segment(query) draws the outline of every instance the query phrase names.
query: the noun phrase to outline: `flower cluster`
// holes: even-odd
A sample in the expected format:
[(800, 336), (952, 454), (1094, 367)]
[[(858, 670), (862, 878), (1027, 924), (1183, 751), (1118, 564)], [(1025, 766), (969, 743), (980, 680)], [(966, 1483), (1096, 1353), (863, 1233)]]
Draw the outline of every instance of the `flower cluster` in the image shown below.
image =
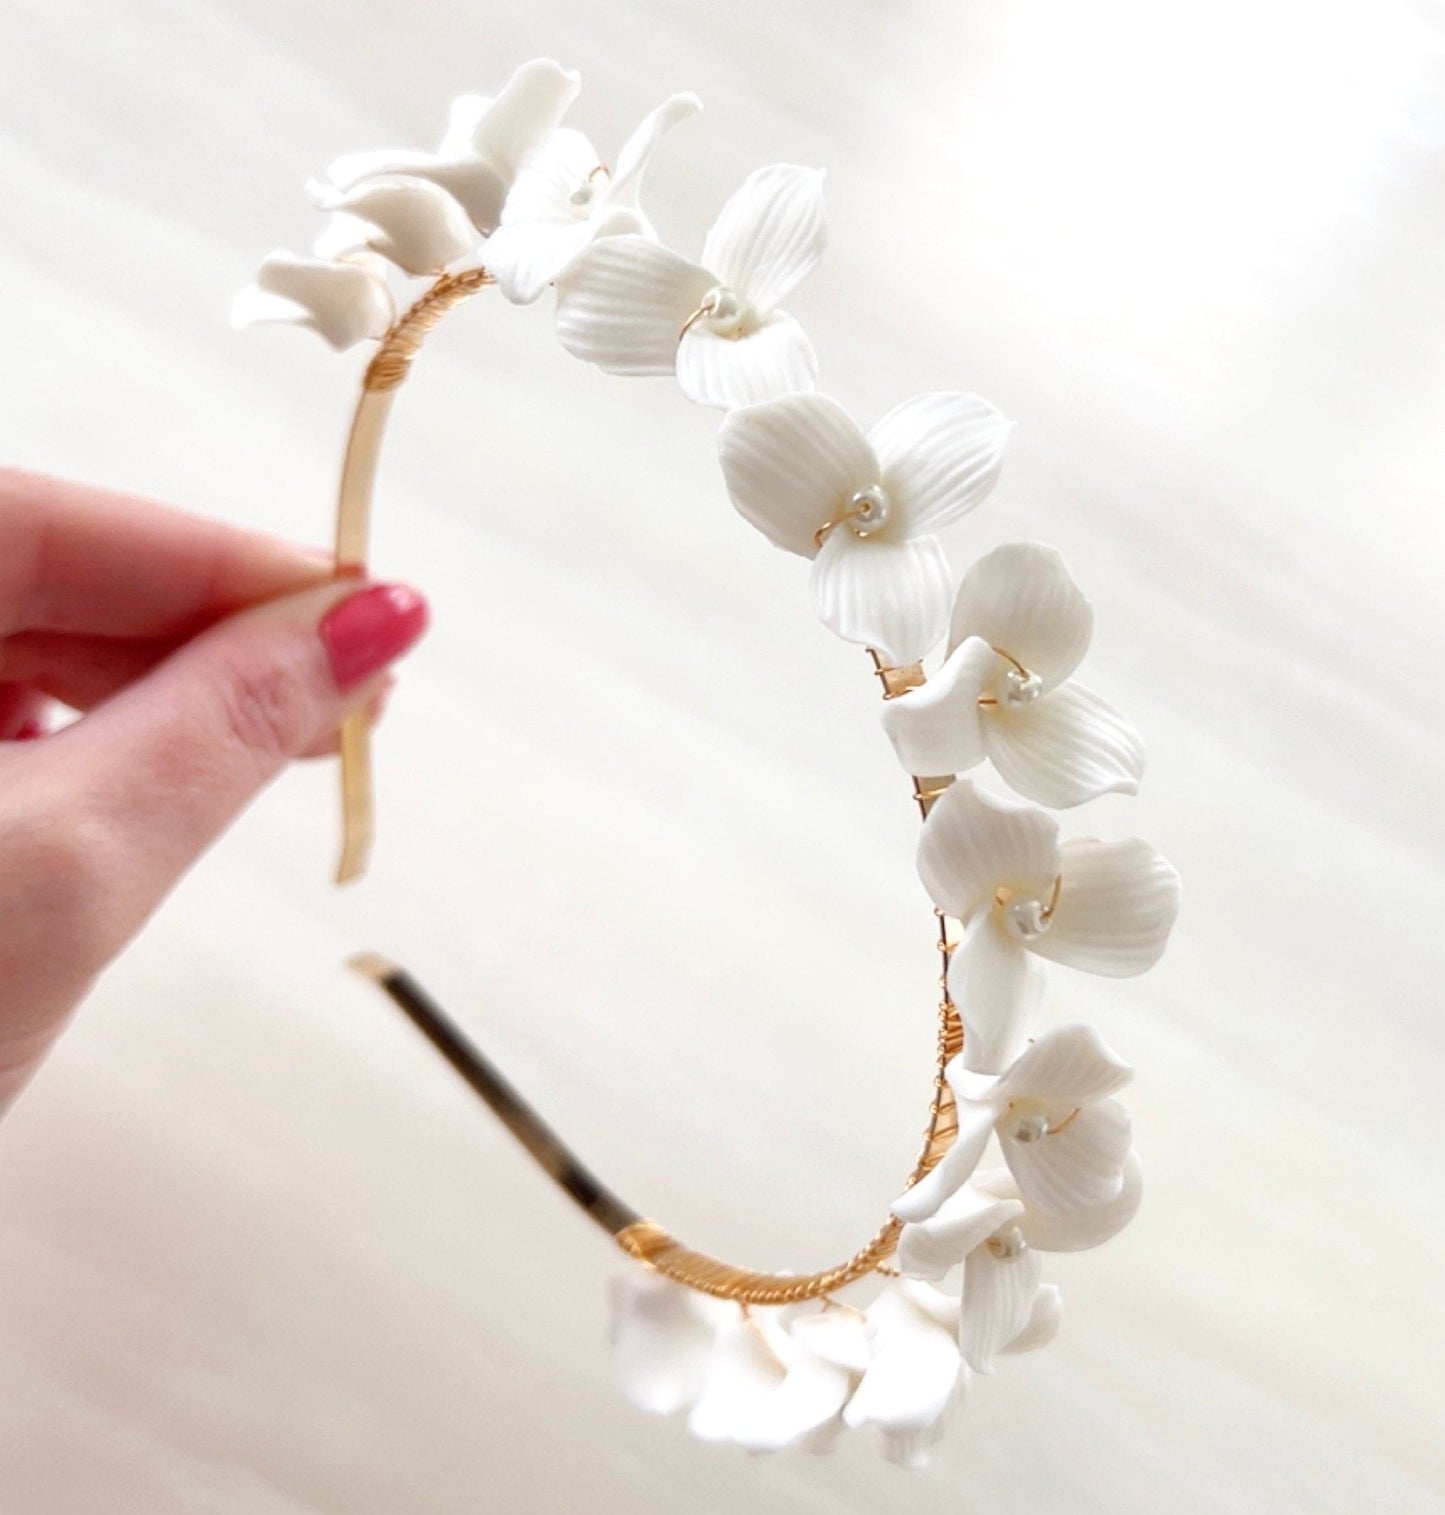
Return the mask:
[[(759, 1450), (827, 1447), (842, 1427), (880, 1426), (889, 1456), (921, 1462), (971, 1372), (991, 1372), (997, 1356), (1045, 1344), (1060, 1323), (1059, 1291), (1041, 1281), (1041, 1254), (1095, 1246), (1120, 1230), (1140, 1203), (1140, 1173), (1119, 1091), (1131, 1072), (1091, 1028), (1070, 1024), (1034, 1036), (1046, 959), (1109, 977), (1140, 974), (1160, 957), (1178, 909), (1178, 875), (1142, 840), (1061, 839), (1052, 810), (1139, 788), (1144, 749), (1132, 724), (1074, 677), (1092, 638), (1092, 609), (1053, 548), (1018, 542), (987, 553), (955, 584), (938, 533), (981, 504), (997, 482), (1010, 426), (989, 402), (966, 392), (932, 392), (904, 400), (866, 431), (818, 385), (818, 359), (804, 329), (784, 307), (826, 248), (822, 171), (783, 163), (755, 170), (720, 210), (695, 261), (664, 246), (641, 207), (642, 180), (662, 135), (700, 109), (693, 95), (673, 95), (641, 122), (609, 167), (584, 135), (560, 123), (579, 91), (579, 76), (542, 59), (520, 67), (498, 96), (458, 99), (437, 151), (382, 151), (339, 158), (310, 192), (329, 219), (308, 257), (275, 252), (234, 307), (237, 325), (279, 320), (309, 326), (338, 348), (387, 335), (397, 316), (392, 280), (486, 270), (509, 300), (530, 304), (552, 285), (559, 341), (573, 355), (619, 376), (672, 376), (688, 399), (723, 411), (718, 451), (728, 493), (739, 514), (779, 548), (809, 560), (811, 602), (824, 625), (894, 669), (919, 663), (947, 638), (941, 667), (884, 704), (884, 727), (904, 769), (934, 795), (919, 842), (918, 872), (938, 912), (953, 922), (947, 983), (964, 1027), (963, 1051), (945, 1069), (959, 1134), (938, 1163), (895, 1201), (900, 1273), (869, 1301), (745, 1310), (692, 1291), (639, 1264), (615, 1291), (614, 1338), (622, 1387), (636, 1404), (659, 1413), (685, 1411), (694, 1434)], [(986, 762), (1021, 801), (997, 798), (962, 777)]]

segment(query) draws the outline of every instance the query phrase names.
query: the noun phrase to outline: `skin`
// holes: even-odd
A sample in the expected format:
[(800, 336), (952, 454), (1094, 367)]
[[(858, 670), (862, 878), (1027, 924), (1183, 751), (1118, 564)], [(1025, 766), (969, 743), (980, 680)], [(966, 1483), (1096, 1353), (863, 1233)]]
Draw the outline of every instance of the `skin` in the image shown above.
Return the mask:
[[(342, 716), (360, 705), (378, 706), (390, 679), (382, 672), (346, 692), (337, 688), (317, 627), (325, 613), (360, 587), (330, 580), (331, 561), (323, 554), (124, 496), (20, 472), (0, 470), (0, 1114), (12, 1103), (100, 972), (131, 940), (184, 874), (256, 794), (294, 759), (330, 751)], [(60, 732), (24, 741), (54, 700), (82, 713)]]

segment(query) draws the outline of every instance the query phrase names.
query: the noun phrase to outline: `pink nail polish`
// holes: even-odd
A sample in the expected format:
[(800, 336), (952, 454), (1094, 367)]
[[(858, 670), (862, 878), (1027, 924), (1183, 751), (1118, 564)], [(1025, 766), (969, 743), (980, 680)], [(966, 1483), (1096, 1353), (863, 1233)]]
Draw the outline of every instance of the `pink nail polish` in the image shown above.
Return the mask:
[(35, 740), (48, 734), (45, 724), (37, 719), (32, 718), (25, 721), (15, 733), (13, 740), (20, 741), (26, 741)]
[(344, 693), (373, 677), (414, 645), (428, 626), (429, 614), (425, 599), (406, 586), (385, 584), (365, 588), (334, 606), (320, 622), (318, 632), (328, 656), (337, 687)]

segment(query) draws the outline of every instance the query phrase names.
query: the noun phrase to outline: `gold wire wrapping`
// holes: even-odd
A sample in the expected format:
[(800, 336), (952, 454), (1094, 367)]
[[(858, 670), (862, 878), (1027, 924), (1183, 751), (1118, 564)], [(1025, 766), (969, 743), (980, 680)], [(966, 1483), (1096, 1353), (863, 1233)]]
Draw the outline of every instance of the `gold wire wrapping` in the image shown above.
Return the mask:
[[(380, 450), (395, 391), (405, 380), (424, 339), (450, 309), (493, 281), (484, 268), (441, 276), (390, 329), (365, 372), (362, 390), (352, 421), (341, 473), (335, 533), (335, 578), (363, 578), (368, 566), (370, 525)], [(342, 885), (365, 873), (375, 832), (368, 715), (356, 710), (343, 721), (339, 743), (341, 764), (342, 846), (335, 881)]]
[[(380, 448), (395, 391), (405, 380), (426, 336), (452, 308), (494, 281), (484, 268), (441, 276), (387, 333), (366, 371), (343, 462), (336, 529), (336, 577), (358, 577), (366, 573), (372, 507)], [(781, 1305), (823, 1298), (872, 1273), (896, 1274), (886, 1263), (895, 1250), (903, 1224), (891, 1215), (860, 1250), (835, 1267), (803, 1276), (739, 1268), (685, 1246), (653, 1220), (635, 1220), (610, 1233), (625, 1252), (668, 1277), (704, 1293), (744, 1305)], [(910, 1188), (937, 1165), (957, 1134), (957, 1111), (944, 1069), (963, 1049), (964, 1029), (946, 982), (949, 960), (957, 943), (956, 922), (935, 910), (941, 963), (939, 1017), (933, 1090), (922, 1147), (905, 1185)], [(343, 844), (336, 882), (345, 883), (365, 871), (374, 831), (368, 721), (360, 711), (347, 718), (341, 733)], [(920, 663), (892, 667), (871, 647), (868, 652), (887, 701), (926, 682)], [(913, 795), (923, 818), (953, 781), (952, 775), (913, 778)], [(374, 976), (372, 960), (364, 957), (357, 965)]]

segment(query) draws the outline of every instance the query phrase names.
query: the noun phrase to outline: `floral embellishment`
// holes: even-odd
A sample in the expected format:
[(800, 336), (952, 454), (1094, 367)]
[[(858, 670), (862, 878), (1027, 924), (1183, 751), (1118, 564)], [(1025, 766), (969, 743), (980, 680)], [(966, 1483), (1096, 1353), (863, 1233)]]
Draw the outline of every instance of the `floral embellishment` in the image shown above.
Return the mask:
[(1071, 807), (1108, 792), (1136, 793), (1144, 766), (1144, 747), (1134, 727), (1106, 702), (1070, 678), (1089, 647), (1093, 615), (1056, 550), (1032, 542), (999, 547), (975, 563), (962, 580), (952, 613), (947, 660), (935, 678), (884, 705), (883, 723), (905, 769), (915, 775), (955, 775), (989, 758), (1010, 787), (1029, 799), (1056, 808)]
[(827, 241), (821, 170), (775, 165), (755, 171), (725, 206), (707, 237), (698, 264), (637, 235), (607, 237), (591, 245), (558, 282), (557, 330), (564, 348), (608, 372), (633, 376), (676, 374), (681, 389), (693, 401), (727, 409), (815, 388), (817, 362), (811, 343), (799, 323), (778, 307), (818, 262)]
[(1127, 977), (1147, 971), (1162, 954), (1179, 908), (1179, 874), (1152, 846), (1137, 838), (1109, 842), (1088, 838), (1060, 843), (1058, 823), (1044, 811), (992, 798), (961, 779), (937, 799), (922, 828), (917, 863), (924, 886), (938, 909), (962, 922), (963, 936), (950, 958), (949, 985), (965, 1024), (964, 1065), (973, 1071), (998, 1072), (1014, 1057), (1022, 1025), (1041, 993), (1036, 960), (1043, 957), (1104, 976)]
[(274, 252), (262, 261), (254, 285), (238, 293), (231, 308), (232, 325), (239, 329), (269, 323), (294, 324), (317, 332), (333, 347), (342, 351), (359, 341), (382, 337), (395, 317), (394, 303), (384, 280), (361, 262), (298, 257), (285, 252)]
[(945, 1071), (957, 1104), (958, 1136), (937, 1166), (895, 1202), (892, 1212), (905, 1221), (926, 1220), (973, 1175), (991, 1135), (997, 1136), (1005, 1160), (1028, 1204), (1044, 1213), (1061, 1213), (1104, 1206), (1118, 1196), (1131, 1143), (1131, 1123), (1122, 1106), (1112, 1096), (1129, 1081), (1133, 1071), (1112, 1053), (1091, 1027), (1075, 1024), (1049, 1032), (1026, 1048), (1002, 1076), (973, 1073), (956, 1057)]
[(479, 233), (490, 233), (499, 223), (503, 203), (522, 162), (558, 125), (580, 90), (580, 76), (547, 59), (537, 59), (520, 66), (495, 99), (478, 95), (461, 96), (452, 104), (448, 128), (437, 153), (390, 149), (352, 154), (334, 160), (327, 173), (330, 186), (344, 194), (368, 180), (399, 175), (431, 182), (456, 198)]
[(370, 179), (343, 193), (318, 184), (311, 187), (318, 208), (346, 216), (332, 234), (339, 255), (344, 256), (360, 245), (391, 262), (411, 276), (438, 275), (452, 263), (474, 251), (481, 240), (462, 206), (451, 194), (426, 179), (384, 178)]
[(656, 236), (638, 201), (644, 173), (664, 131), (701, 110), (700, 100), (689, 93), (671, 96), (642, 122), (620, 151), (614, 171), (609, 171), (586, 136), (570, 128), (558, 128), (520, 167), (504, 203), (498, 228), (487, 240), (483, 256), (487, 268), (507, 298), (522, 305), (535, 301), (547, 285), (557, 279), (597, 236), (634, 233), (652, 239)]
[(951, 575), (936, 532), (971, 511), (992, 490), (1001, 466), (1009, 424), (987, 401), (962, 392), (918, 395), (890, 412), (866, 436), (838, 402), (824, 395), (793, 395), (728, 412), (719, 435), (720, 458), (729, 493), (738, 512), (780, 547), (813, 560), (810, 586), (814, 610), (840, 638), (873, 647), (889, 662), (904, 664), (918, 660), (941, 638), (948, 613)]

